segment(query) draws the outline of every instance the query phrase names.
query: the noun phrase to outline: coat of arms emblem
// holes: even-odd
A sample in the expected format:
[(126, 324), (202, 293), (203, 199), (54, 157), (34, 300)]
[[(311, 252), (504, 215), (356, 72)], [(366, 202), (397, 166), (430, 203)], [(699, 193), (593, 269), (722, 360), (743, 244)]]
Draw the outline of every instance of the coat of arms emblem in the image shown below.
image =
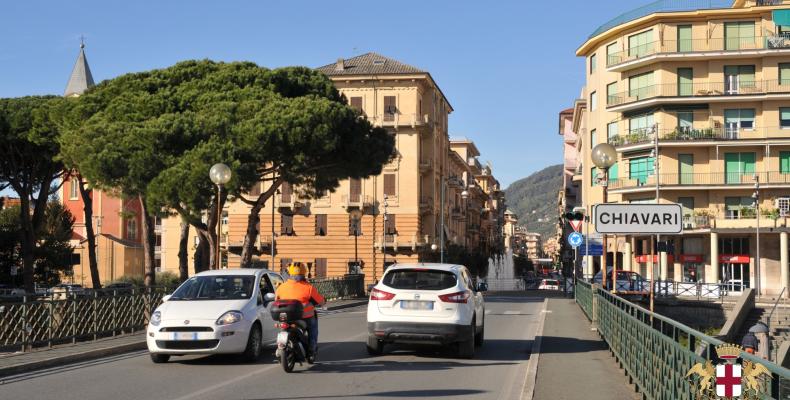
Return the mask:
[(745, 360), (737, 362), (742, 350), (740, 346), (730, 344), (716, 345), (716, 354), (725, 362), (714, 366), (710, 360), (704, 363), (696, 363), (688, 372), (686, 377), (695, 390), (696, 398), (700, 400), (727, 399), (738, 399), (749, 400), (761, 398), (767, 387), (767, 380), (771, 375), (768, 369), (763, 365)]

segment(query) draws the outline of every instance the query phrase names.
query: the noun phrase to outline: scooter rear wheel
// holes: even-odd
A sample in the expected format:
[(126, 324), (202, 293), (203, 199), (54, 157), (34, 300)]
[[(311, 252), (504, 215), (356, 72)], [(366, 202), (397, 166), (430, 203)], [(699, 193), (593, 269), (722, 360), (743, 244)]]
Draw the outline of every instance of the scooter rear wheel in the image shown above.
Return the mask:
[(280, 363), (286, 373), (292, 372), (295, 366), (296, 360), (296, 355), (293, 346), (293, 344), (290, 340), (287, 345), (284, 347), (280, 353)]

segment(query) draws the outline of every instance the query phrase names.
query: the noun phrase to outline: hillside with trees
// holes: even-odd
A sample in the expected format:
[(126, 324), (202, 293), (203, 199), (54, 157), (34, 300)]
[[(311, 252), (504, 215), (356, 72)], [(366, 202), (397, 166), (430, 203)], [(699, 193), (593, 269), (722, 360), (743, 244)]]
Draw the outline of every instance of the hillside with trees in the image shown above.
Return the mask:
[(563, 165), (557, 164), (546, 168), (512, 183), (505, 191), (507, 207), (519, 217), (519, 225), (526, 226), (529, 231), (540, 233), (544, 241), (555, 234), (556, 230), (557, 212), (557, 196), (562, 184)]

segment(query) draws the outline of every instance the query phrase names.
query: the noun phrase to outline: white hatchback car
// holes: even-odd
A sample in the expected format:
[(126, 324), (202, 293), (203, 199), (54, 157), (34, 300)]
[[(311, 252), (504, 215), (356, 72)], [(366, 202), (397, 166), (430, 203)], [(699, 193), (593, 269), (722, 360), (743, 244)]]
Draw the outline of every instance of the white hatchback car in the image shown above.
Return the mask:
[(167, 362), (172, 355), (232, 353), (242, 354), (244, 359), (250, 361), (260, 358), (263, 346), (274, 343), (277, 332), (272, 322), (269, 310), (271, 302), (264, 299), (266, 293), (273, 293), (284, 280), (279, 274), (263, 269), (226, 269), (201, 272), (181, 284), (172, 294), (163, 298), (163, 303), (153, 313), (147, 329), (147, 345), (152, 361), (156, 363)]
[(368, 331), (367, 350), (372, 355), (381, 354), (386, 343), (423, 343), (445, 345), (457, 343), (459, 357), (473, 358), (475, 346), (482, 346), (484, 339), (484, 324), (485, 308), (482, 293), (474, 287), (469, 271), (462, 265), (423, 263), (425, 264), (395, 264), (389, 267), (379, 283), (374, 286), (371, 292), (367, 313)]

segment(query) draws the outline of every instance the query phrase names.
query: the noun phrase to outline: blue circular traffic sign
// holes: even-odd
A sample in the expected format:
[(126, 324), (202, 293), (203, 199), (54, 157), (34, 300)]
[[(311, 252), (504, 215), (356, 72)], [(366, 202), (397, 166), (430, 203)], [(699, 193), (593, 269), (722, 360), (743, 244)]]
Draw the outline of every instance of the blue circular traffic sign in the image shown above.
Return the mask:
[(572, 247), (576, 248), (580, 246), (583, 242), (583, 235), (577, 232), (573, 232), (569, 234), (568, 238), (568, 242)]

